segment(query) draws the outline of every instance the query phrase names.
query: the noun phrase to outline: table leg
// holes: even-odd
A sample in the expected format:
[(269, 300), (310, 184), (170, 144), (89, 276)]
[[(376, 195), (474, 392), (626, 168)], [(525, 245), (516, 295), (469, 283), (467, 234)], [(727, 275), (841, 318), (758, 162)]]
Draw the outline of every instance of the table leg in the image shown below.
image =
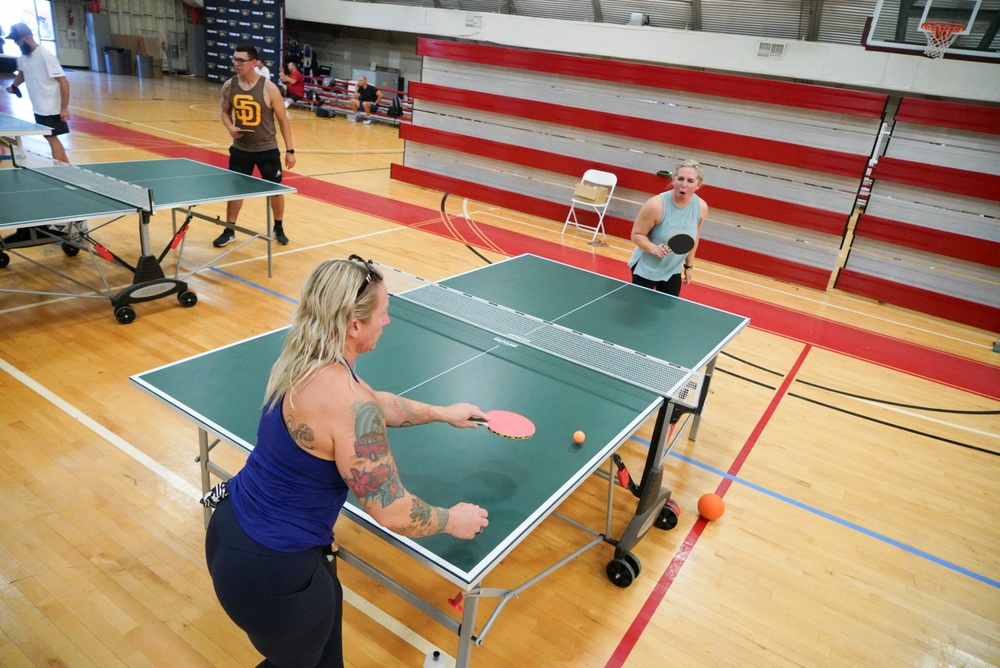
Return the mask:
[[(203, 495), (207, 493), (211, 486), (211, 482), (209, 468), (209, 450), (208, 435), (207, 431), (203, 429), (199, 429), (199, 465), (201, 476)], [(205, 528), (207, 528), (212, 514), (212, 508), (205, 507), (203, 512)]]
[(704, 381), (702, 385), (698, 408), (694, 417), (688, 437), (689, 440), (696, 440), (702, 417), (709, 392), (709, 389), (719, 355), (715, 355), (709, 363), (706, 368)]
[(459, 631), (459, 643), (456, 655), (456, 668), (465, 668), (470, 665), (472, 646), (474, 641), (473, 636), (475, 632), (479, 596), (474, 595), (464, 597), (464, 605), (461, 625)]
[(268, 277), (272, 277), (273, 260), (272, 259), (273, 229), (273, 212), (271, 207), (272, 197), (268, 196), (266, 199), (267, 221), (267, 255), (268, 259), (267, 263), (268, 269)]

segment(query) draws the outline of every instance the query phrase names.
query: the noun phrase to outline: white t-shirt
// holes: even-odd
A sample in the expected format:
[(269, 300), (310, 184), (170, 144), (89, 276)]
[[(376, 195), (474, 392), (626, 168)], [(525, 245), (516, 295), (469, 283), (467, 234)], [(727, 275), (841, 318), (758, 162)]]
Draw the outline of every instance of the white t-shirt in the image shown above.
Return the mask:
[(44, 116), (56, 115), (60, 114), (62, 103), (58, 78), (66, 76), (62, 67), (55, 56), (43, 46), (39, 46), (28, 55), (21, 55), (18, 59), (18, 68), (23, 74), (34, 113)]
[(254, 68), (258, 74), (266, 79), (271, 80), (271, 74), (268, 67), (262, 64)]

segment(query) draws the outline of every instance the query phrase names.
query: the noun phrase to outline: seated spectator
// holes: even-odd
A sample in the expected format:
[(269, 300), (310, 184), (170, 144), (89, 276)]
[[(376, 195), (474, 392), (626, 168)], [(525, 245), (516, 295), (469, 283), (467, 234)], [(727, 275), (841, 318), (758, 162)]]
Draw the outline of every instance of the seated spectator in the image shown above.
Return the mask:
[(285, 96), (284, 103), (286, 108), (290, 106), (293, 102), (297, 102), (305, 97), (305, 89), (304, 76), (299, 70), (297, 63), (291, 61), (286, 64), (288, 74), (280, 73), (281, 82), (285, 85)]
[(380, 102), (382, 98), (382, 92), (373, 86), (368, 85), (367, 80), (365, 76), (361, 76), (358, 81), (355, 91), (354, 96), (350, 101), (353, 115), (352, 123), (364, 118), (364, 124), (370, 125), (372, 121), (371, 116), (376, 113)]

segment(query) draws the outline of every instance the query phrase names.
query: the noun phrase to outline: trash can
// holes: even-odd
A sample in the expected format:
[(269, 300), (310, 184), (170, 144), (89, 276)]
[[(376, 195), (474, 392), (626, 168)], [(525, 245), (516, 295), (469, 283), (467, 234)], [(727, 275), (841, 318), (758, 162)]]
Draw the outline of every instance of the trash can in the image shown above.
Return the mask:
[(130, 62), (131, 56), (131, 52), (126, 49), (111, 47), (105, 47), (104, 54), (106, 72), (109, 74), (124, 75), (131, 74), (131, 66)]
[(136, 55), (136, 73), (138, 77), (146, 79), (153, 78), (153, 60), (152, 56), (144, 55)]

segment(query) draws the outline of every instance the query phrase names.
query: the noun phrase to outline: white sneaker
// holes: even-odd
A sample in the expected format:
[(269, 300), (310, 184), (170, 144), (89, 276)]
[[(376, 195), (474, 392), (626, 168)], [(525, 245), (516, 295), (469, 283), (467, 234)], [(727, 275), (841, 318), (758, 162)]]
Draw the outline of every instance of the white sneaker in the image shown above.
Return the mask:
[(364, 114), (360, 113), (356, 113), (351, 120), (351, 122), (357, 122), (361, 120)]
[(370, 115), (366, 116), (363, 122), (364, 125), (371, 125), (372, 123), (372, 119)]
[(284, 101), (284, 105), (286, 109), (289, 108), (293, 101), (289, 98), (285, 98)]

